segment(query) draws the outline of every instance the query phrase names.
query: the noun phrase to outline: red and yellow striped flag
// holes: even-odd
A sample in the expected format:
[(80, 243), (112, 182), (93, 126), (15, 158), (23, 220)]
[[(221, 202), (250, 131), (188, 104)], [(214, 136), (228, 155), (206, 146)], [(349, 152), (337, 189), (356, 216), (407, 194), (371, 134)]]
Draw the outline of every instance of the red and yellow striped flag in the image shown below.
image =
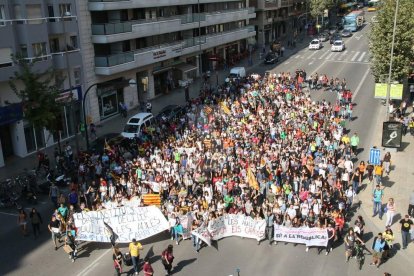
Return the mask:
[(227, 115), (231, 115), (231, 111), (230, 110), (225, 103), (226, 102), (220, 102), (220, 105), (224, 113), (225, 112)]

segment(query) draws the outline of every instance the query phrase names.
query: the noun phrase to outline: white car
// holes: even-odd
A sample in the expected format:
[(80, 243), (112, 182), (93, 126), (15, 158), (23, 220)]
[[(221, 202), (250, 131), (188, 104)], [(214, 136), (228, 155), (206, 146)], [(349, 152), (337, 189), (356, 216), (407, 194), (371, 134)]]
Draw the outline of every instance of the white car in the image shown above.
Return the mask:
[(341, 40), (338, 40), (334, 41), (334, 42), (331, 47), (331, 51), (333, 52), (337, 52), (337, 51), (341, 52), (341, 51), (345, 50), (345, 45), (343, 41)]
[(310, 43), (309, 45), (309, 49), (312, 50), (318, 50), (322, 48), (322, 44), (319, 39), (313, 39)]

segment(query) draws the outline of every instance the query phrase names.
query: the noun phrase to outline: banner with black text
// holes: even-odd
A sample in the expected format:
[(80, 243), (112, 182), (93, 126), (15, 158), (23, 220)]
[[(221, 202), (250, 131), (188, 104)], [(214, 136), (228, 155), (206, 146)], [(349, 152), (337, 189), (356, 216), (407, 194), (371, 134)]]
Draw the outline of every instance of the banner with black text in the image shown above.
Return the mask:
[(275, 224), (274, 231), (274, 240), (277, 241), (295, 243), (305, 244), (307, 246), (311, 246), (326, 247), (328, 240), (328, 234), (326, 229), (318, 228), (311, 228), (305, 227), (293, 228), (281, 226)]

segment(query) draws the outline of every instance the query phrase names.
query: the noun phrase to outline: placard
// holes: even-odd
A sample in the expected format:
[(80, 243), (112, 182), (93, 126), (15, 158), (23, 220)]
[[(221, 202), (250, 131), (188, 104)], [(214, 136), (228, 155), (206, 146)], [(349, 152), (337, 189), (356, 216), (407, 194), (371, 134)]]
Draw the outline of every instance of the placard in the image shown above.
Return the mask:
[(399, 148), (401, 147), (402, 139), (402, 123), (396, 122), (384, 122), (383, 124), (382, 139), (382, 146), (384, 147), (395, 148)]
[(275, 223), (274, 230), (274, 240), (277, 241), (305, 244), (307, 246), (311, 246), (326, 247), (328, 242), (328, 236), (327, 229), (302, 227), (297, 228), (280, 226)]
[(142, 240), (157, 234), (169, 228), (168, 222), (158, 207), (154, 206), (140, 207), (124, 206), (119, 208), (107, 209), (96, 211), (83, 212), (74, 214), (74, 222), (78, 230), (76, 239), (85, 241), (106, 242), (110, 242), (110, 236), (104, 224), (105, 221), (113, 230), (118, 237), (117, 242), (124, 243), (131, 242), (134, 238), (137, 240)]

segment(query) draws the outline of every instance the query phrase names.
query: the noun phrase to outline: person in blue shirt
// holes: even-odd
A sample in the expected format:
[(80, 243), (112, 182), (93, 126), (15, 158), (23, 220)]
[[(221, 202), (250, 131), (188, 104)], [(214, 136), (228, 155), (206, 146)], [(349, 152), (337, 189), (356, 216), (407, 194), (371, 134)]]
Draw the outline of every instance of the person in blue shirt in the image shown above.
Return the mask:
[(373, 249), (373, 259), (371, 263), (370, 264), (371, 266), (375, 265), (378, 269), (381, 263), (383, 251), (386, 243), (384, 237), (383, 239), (382, 233), (378, 233), (378, 236), (374, 238), (372, 249)]

